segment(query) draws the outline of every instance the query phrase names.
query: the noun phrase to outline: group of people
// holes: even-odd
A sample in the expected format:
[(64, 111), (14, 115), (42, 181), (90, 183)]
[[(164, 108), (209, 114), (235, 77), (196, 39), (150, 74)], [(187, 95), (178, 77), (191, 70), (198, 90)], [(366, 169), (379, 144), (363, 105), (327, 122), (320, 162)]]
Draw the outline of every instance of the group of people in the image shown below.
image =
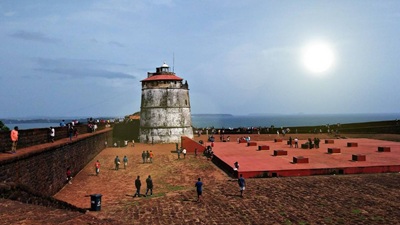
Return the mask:
[(154, 154), (151, 150), (149, 151), (148, 149), (147, 151), (143, 151), (142, 154), (143, 165), (145, 163), (152, 163), (153, 161)]
[(296, 136), (293, 140), (292, 137), (289, 137), (288, 143), (290, 147), (293, 147), (293, 141), (294, 143), (294, 147), (297, 148), (298, 148), (298, 141), (299, 141), (297, 137)]
[[(150, 174), (146, 180), (146, 192), (144, 196), (147, 197), (149, 192), (151, 197), (153, 193), (153, 182)], [(139, 197), (141, 196), (140, 192), (141, 188), (141, 183), (140, 176), (137, 176), (137, 179), (135, 181), (135, 185), (136, 191), (133, 197)]]
[[(115, 159), (114, 158), (115, 170), (119, 170), (119, 165), (120, 167), (121, 161), (120, 159), (117, 155)], [(128, 164), (128, 160), (127, 156), (124, 156), (123, 160), (124, 166), (124, 168), (125, 170)]]
[(320, 140), (319, 138), (314, 138), (314, 143), (311, 138), (308, 138), (308, 143), (309, 149), (312, 149), (313, 147), (318, 149), (319, 148)]
[(205, 155), (207, 159), (212, 159), (214, 154), (214, 153), (211, 146), (207, 146), (206, 149), (205, 148), (203, 155), (204, 153), (204, 157)]
[(243, 137), (241, 137), (237, 138), (237, 142), (240, 143), (240, 141), (246, 140), (244, 141), (249, 142), (250, 142), (251, 139), (250, 136), (245, 137), (244, 135)]

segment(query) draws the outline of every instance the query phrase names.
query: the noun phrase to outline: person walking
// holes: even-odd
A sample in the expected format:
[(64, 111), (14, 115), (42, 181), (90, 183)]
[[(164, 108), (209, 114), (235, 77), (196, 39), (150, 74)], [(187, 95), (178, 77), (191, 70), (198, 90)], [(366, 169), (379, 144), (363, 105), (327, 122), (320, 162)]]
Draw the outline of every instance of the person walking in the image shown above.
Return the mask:
[(123, 160), (124, 166), (124, 168), (125, 170), (128, 164), (128, 160), (127, 156), (124, 156)]
[(140, 197), (140, 191), (141, 185), (140, 176), (137, 176), (137, 179), (135, 181), (136, 192), (134, 196), (135, 198), (136, 196)]
[(154, 162), (153, 161), (154, 154), (150, 149), (150, 154), (149, 152), (150, 156), (150, 163)]
[(146, 163), (150, 161), (150, 154), (148, 150), (146, 152)]
[(115, 170), (119, 170), (120, 160), (118, 156), (117, 155), (114, 161), (115, 165)]
[(95, 163), (95, 167), (96, 175), (97, 177), (100, 171), (100, 163), (98, 159)]
[(180, 149), (177, 150), (178, 158), (179, 159), (180, 159), (180, 155), (181, 151)]
[(144, 151), (143, 150), (142, 155), (143, 165), (146, 161), (146, 152)]
[(195, 148), (194, 155), (195, 153), (195, 158), (197, 158), (197, 153), (198, 155), (197, 148)]
[(292, 137), (290, 135), (289, 140), (289, 145), (291, 149), (293, 147), (292, 142)]
[(15, 126), (13, 130), (11, 131), (10, 136), (12, 143), (11, 152), (9, 153), (14, 154), (16, 153), (17, 145), (19, 137), (18, 126)]
[(238, 184), (240, 188), (240, 197), (243, 197), (243, 192), (245, 189), (245, 180), (242, 175), (243, 174), (240, 174), (240, 178), (238, 180)]
[(151, 177), (150, 174), (146, 180), (147, 189), (146, 192), (145, 196), (147, 197), (148, 195), (149, 190), (150, 192), (150, 196), (152, 196), (153, 190), (153, 182)]
[(202, 192), (203, 188), (203, 183), (201, 182), (201, 178), (198, 178), (198, 180), (195, 184), (196, 189), (197, 193), (197, 202), (201, 201)]
[(295, 148), (298, 148), (298, 139), (299, 138), (295, 137), (294, 141), (295, 145)]

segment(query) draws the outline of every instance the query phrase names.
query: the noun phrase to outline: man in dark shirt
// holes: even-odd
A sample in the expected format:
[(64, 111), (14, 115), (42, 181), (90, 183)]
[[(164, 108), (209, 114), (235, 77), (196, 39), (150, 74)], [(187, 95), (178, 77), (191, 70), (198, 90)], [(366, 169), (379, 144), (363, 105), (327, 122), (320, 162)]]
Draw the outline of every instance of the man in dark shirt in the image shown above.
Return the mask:
[(150, 174), (146, 180), (146, 182), (147, 188), (146, 193), (145, 195), (147, 196), (150, 189), (150, 196), (152, 196), (153, 182), (151, 177)]
[(140, 191), (141, 185), (140, 176), (137, 176), (137, 179), (135, 181), (136, 192), (134, 196), (135, 198), (136, 196), (140, 197)]

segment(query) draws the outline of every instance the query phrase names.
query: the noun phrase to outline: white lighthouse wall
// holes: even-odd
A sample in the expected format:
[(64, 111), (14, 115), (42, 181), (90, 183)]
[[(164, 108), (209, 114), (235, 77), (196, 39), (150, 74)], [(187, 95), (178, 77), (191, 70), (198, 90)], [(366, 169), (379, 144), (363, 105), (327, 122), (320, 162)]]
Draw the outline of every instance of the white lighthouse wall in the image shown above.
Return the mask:
[(147, 143), (168, 143), (179, 142), (182, 135), (192, 138), (193, 136), (190, 107), (189, 93), (188, 89), (176, 88), (157, 88), (153, 87), (149, 89), (144, 88), (142, 91), (142, 102), (140, 120), (140, 141)]

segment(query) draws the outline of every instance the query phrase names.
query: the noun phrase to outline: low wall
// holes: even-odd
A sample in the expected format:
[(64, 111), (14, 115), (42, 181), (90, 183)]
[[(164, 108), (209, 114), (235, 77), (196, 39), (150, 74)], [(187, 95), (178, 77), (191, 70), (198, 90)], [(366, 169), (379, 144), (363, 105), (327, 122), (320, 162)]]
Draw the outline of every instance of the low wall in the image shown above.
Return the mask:
[(112, 128), (108, 128), (92, 133), (83, 135), (77, 139), (75, 139), (71, 142), (67, 141), (63, 141), (49, 145), (49, 144), (34, 146), (29, 148), (25, 148), (23, 152), (19, 152), (12, 157), (0, 159), (0, 182), (12, 182), (23, 185), (31, 189), (31, 191), (42, 195), (51, 196), (58, 192), (66, 183), (66, 169), (70, 167), (73, 177), (81, 170), (97, 155), (105, 148), (105, 141), (112, 142)]
[[(17, 149), (24, 148), (41, 144), (48, 143), (49, 141), (49, 128), (36, 128), (34, 129), (29, 129), (19, 130), (19, 138), (17, 146)], [(0, 132), (0, 152), (10, 151), (12, 143), (11, 141), (10, 134), (11, 131), (4, 132)], [(55, 140), (59, 140), (68, 137), (68, 127), (55, 127)], [(77, 125), (74, 127), (78, 130), (78, 135), (88, 133), (88, 128), (86, 123), (81, 125)], [(101, 130), (105, 128), (105, 124), (99, 124), (97, 130)]]

